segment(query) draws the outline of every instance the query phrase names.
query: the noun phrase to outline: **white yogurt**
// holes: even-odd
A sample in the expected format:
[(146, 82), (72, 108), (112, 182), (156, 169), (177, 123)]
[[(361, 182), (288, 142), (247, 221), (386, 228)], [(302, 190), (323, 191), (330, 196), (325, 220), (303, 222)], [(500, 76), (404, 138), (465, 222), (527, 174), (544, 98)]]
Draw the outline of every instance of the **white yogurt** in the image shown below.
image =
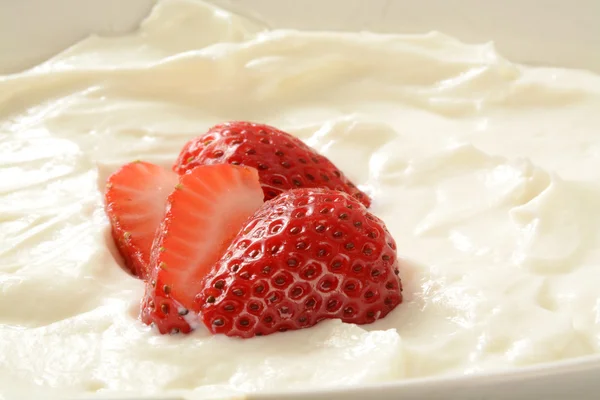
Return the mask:
[[(600, 211), (600, 77), (587, 72), (516, 65), (500, 57), (491, 45), (466, 45), (439, 33), (412, 36), (266, 30), (255, 23), (193, 1), (169, 0), (159, 4), (137, 33), (122, 38), (89, 38), (51, 60), (22, 74), (0, 76), (0, 396), (55, 391), (74, 395), (115, 392), (149, 393), (190, 390), (205, 395), (378, 382), (440, 374), (468, 374), (600, 353)], [(120, 164), (139, 158), (170, 166), (184, 142), (216, 123), (232, 119), (265, 122), (294, 133), (337, 163), (351, 178), (374, 196), (373, 211), (386, 221), (406, 262), (402, 271), (406, 300), (390, 316), (370, 326), (355, 326), (330, 320), (310, 329), (248, 340), (213, 337), (201, 330), (189, 336), (160, 336), (136, 320), (144, 285), (121, 270), (114, 260), (101, 194), (105, 177)]]

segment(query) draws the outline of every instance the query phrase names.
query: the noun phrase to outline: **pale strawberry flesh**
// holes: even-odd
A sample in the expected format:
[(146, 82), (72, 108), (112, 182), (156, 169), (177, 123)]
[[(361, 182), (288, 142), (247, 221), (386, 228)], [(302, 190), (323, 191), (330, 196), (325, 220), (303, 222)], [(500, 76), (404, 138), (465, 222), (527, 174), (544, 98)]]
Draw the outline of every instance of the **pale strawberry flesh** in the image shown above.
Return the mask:
[(106, 212), (110, 222), (112, 235), (118, 250), (131, 273), (143, 279), (147, 278), (149, 272), (150, 250), (158, 227), (163, 218), (167, 196), (173, 189), (178, 179), (176, 174), (159, 166), (146, 162), (139, 161), (124, 165), (108, 178), (105, 196)]
[[(211, 269), (247, 219), (251, 215), (262, 205), (263, 197), (256, 170), (245, 167), (222, 164), (197, 167), (182, 175), (176, 188), (168, 198), (164, 219), (159, 229), (152, 249), (151, 262), (152, 274), (146, 288), (146, 295), (142, 307), (142, 320), (147, 323), (155, 323), (163, 333), (172, 331), (172, 327), (165, 323), (162, 327), (157, 324), (169, 318), (181, 323), (188, 312), (197, 312), (201, 306), (195, 301), (201, 282)], [(179, 331), (186, 331), (180, 326), (174, 326)]]

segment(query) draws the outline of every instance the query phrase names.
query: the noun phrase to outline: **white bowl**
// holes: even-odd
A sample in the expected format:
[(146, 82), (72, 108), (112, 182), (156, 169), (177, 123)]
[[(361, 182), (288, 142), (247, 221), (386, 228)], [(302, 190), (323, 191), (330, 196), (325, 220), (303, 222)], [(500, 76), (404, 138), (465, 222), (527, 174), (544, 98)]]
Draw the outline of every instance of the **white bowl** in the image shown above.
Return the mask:
[[(494, 40), (500, 52), (512, 60), (527, 63), (583, 68), (600, 72), (600, 2), (596, 0), (555, 1), (523, 0), (508, 0), (493, 2), (474, 0), (450, 1), (442, 0), (305, 0), (301, 2), (293, 0), (223, 0), (214, 2), (240, 12), (256, 16), (275, 27), (340, 30), (364, 30), (411, 33), (438, 30), (468, 42), (479, 42)], [(600, 357), (594, 356), (497, 373), (454, 377), (434, 377), (353, 388), (260, 395), (248, 395), (247, 399), (352, 399), (367, 398), (390, 399), (533, 399), (600, 399)], [(152, 4), (152, 0), (0, 0), (0, 74), (32, 66), (90, 33), (112, 34), (131, 30), (146, 15)]]

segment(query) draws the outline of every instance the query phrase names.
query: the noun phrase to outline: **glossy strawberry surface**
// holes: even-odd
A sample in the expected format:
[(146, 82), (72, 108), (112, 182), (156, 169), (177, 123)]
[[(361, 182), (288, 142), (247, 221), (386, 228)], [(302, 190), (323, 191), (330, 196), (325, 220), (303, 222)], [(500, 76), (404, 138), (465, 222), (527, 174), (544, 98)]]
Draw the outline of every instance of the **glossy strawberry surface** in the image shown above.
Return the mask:
[(323, 319), (338, 318), (348, 323), (365, 324), (384, 317), (403, 300), (395, 242), (382, 221), (373, 215), (358, 201), (345, 193), (324, 189), (298, 189), (289, 191), (266, 203), (249, 219), (205, 280), (197, 300), (201, 306), (202, 319), (211, 332), (247, 338), (276, 332), (311, 327)]
[(299, 139), (287, 133), (268, 125), (245, 122), (229, 122), (212, 127), (205, 134), (191, 140), (183, 148), (173, 168), (175, 172), (182, 173), (199, 165), (227, 163), (252, 167), (258, 170), (260, 180), (265, 200), (269, 200), (286, 191), (297, 188), (326, 188), (346, 192), (369, 208), (371, 200), (368, 195), (360, 190), (329, 160), (305, 144)]

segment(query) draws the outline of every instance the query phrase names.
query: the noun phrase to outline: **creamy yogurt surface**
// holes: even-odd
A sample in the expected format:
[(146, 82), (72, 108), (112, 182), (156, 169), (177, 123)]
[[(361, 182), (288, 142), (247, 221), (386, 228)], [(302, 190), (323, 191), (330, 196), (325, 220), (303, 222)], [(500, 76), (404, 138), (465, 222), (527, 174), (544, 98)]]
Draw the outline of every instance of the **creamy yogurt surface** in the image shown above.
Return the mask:
[[(159, 3), (137, 32), (120, 38), (90, 37), (36, 68), (0, 79), (0, 398), (37, 393), (104, 396), (110, 392), (157, 393), (188, 391), (203, 396), (326, 386), (344, 386), (446, 374), (472, 374), (600, 353), (600, 211), (600, 76), (582, 71), (520, 66), (503, 59), (491, 44), (467, 45), (439, 33), (409, 36), (276, 30), (196, 1), (166, 0)], [(211, 335), (201, 328), (191, 335), (161, 336), (137, 320), (144, 284), (118, 267), (102, 202), (104, 179), (120, 165), (138, 158), (169, 167), (186, 140), (227, 119), (269, 123), (298, 136), (330, 159), (374, 198), (372, 211), (386, 222), (397, 242), (402, 262), (405, 301), (383, 320), (362, 327), (329, 320), (309, 329), (246, 340)]]

